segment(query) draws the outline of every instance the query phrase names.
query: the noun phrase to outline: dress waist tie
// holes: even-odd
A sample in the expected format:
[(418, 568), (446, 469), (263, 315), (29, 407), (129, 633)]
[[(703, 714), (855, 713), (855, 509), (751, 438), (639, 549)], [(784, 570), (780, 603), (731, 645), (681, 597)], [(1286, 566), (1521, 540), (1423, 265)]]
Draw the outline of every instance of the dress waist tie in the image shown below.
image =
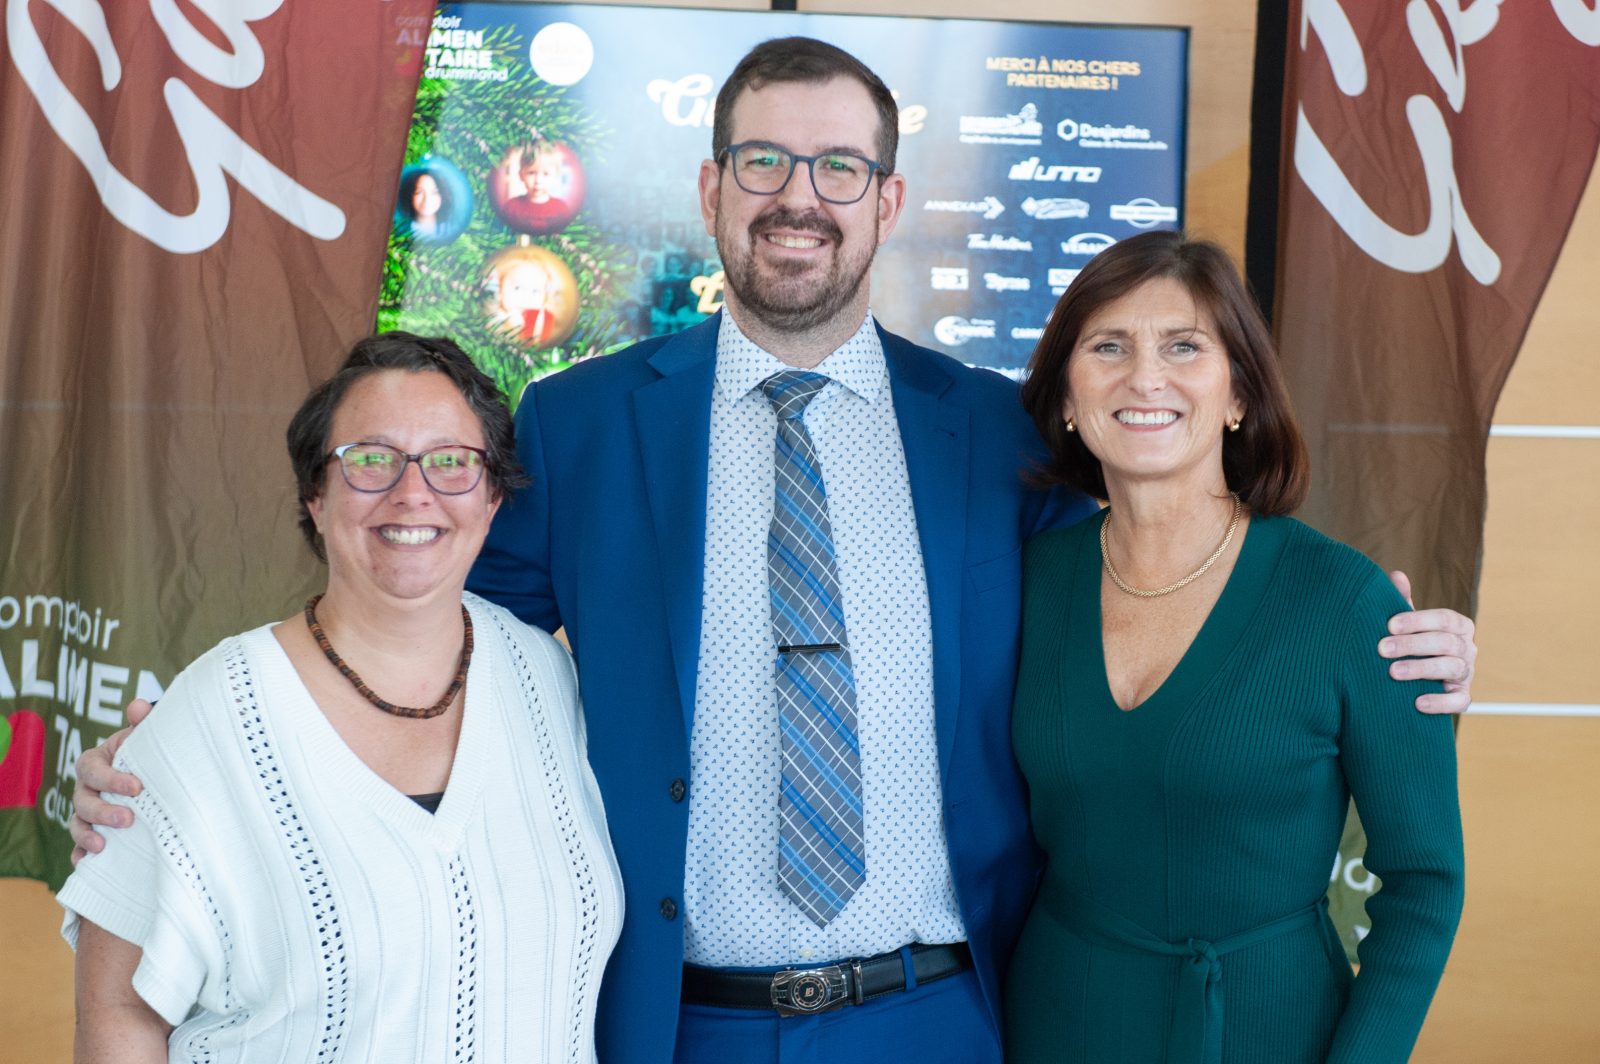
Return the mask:
[(1326, 898), (1288, 915), (1212, 942), (1193, 938), (1177, 942), (1165, 941), (1090, 897), (1046, 888), (1042, 896), (1045, 907), (1068, 931), (1092, 945), (1121, 952), (1135, 952), (1176, 958), (1183, 961), (1168, 1038), (1168, 1064), (1221, 1064), (1223, 1017), (1222, 967), (1220, 957), (1324, 921)]

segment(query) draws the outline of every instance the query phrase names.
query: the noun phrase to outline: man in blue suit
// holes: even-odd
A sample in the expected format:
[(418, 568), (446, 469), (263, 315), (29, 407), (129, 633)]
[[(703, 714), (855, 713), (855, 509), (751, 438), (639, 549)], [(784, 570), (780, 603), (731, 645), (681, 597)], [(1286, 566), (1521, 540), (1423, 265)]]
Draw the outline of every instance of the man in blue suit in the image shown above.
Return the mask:
[[(697, 328), (580, 365), (529, 387), (516, 418), (519, 453), (535, 484), (500, 511), (471, 585), (538, 626), (565, 626), (580, 666), (590, 745), (627, 891), (626, 925), (603, 984), (598, 1037), (602, 1061), (668, 1063), (715, 1061), (998, 1061), (997, 986), (1034, 887), (1036, 862), (1008, 728), (1019, 631), (1020, 546), (1033, 533), (1093, 512), (1089, 499), (1030, 491), (1022, 474), (1040, 451), (1010, 383), (882, 331), (869, 312), (868, 266), (899, 220), (907, 187), (894, 168), (898, 111), (884, 83), (851, 56), (825, 43), (798, 38), (762, 43), (740, 62), (718, 96), (711, 159), (701, 165), (700, 208), (726, 268), (725, 310)], [(803, 416), (824, 490), (857, 696), (865, 882), (825, 923), (785, 893), (781, 826), (790, 770), (782, 754), (784, 638), (775, 637), (768, 551), (775, 510), (784, 510), (783, 435), (763, 384), (796, 369), (825, 377)]]
[[(700, 208), (726, 268), (725, 310), (700, 326), (580, 365), (530, 386), (516, 416), (519, 453), (534, 486), (503, 505), (469, 586), (541, 627), (566, 629), (580, 668), (590, 759), (602, 791), (628, 898), (624, 930), (606, 973), (598, 1020), (599, 1057), (608, 1064), (788, 1061), (999, 1062), (998, 984), (1035, 884), (1036, 860), (1008, 727), (1019, 634), (1020, 545), (1034, 533), (1092, 512), (1088, 499), (1031, 490), (1022, 476), (1040, 447), (1009, 382), (887, 334), (869, 314), (868, 266), (899, 221), (907, 186), (894, 168), (898, 110), (884, 83), (850, 55), (824, 43), (796, 37), (760, 44), (737, 67), (717, 98), (712, 158), (700, 170)], [(789, 680), (799, 660), (846, 679), (847, 694), (810, 699), (846, 738), (849, 757), (823, 766), (856, 825), (821, 824), (850, 885), (811, 891), (794, 886), (834, 875), (793, 859)], [(789, 573), (834, 608), (834, 629), (787, 646), (777, 616), (789, 611), (776, 575), (786, 535), (775, 515), (789, 507), (806, 510), (828, 564)], [(1386, 654), (1459, 654), (1404, 666), (1465, 680), (1474, 648), (1446, 630), (1405, 637)], [(125, 788), (99, 752), (79, 765), (87, 786)], [(79, 788), (80, 816), (115, 826), (126, 815)], [(810, 392), (796, 428), (780, 424), (791, 384)], [(1412, 627), (1468, 625), (1437, 613), (1417, 615)], [(74, 838), (95, 850), (100, 840), (80, 820)]]
[[(1018, 643), (1020, 546), (1035, 531), (1092, 512), (1089, 500), (1031, 492), (1020, 474), (1039, 447), (1009, 383), (882, 331), (868, 313), (868, 265), (901, 216), (906, 182), (894, 169), (897, 109), (883, 82), (843, 51), (796, 38), (759, 45), (736, 69), (718, 99), (712, 159), (701, 166), (701, 209), (726, 269), (724, 312), (691, 330), (585, 363), (529, 387), (517, 413), (519, 454), (535, 483), (498, 517), (469, 585), (535, 624), (566, 627), (582, 676), (591, 761), (603, 792), (628, 899), (625, 927), (601, 990), (600, 1059), (667, 1064), (676, 1038), (679, 1060), (852, 1059), (998, 1060), (997, 980), (1034, 885), (1034, 856), (1007, 727)], [(795, 367), (828, 377), (803, 417), (820, 459), (859, 702), (866, 882), (827, 926), (817, 926), (778, 886), (780, 751), (767, 554), (774, 493), (774, 416), (760, 382)], [(783, 1018), (772, 1004), (771, 972), (863, 957), (866, 1004)], [(834, 994), (848, 1005), (856, 972), (843, 968)]]

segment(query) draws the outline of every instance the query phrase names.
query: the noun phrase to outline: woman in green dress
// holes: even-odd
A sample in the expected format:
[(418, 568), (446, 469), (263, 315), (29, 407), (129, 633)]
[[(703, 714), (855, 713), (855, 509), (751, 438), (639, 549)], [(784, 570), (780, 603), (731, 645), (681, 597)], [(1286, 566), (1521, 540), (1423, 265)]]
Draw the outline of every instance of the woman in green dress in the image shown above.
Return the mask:
[[(1307, 459), (1265, 325), (1227, 256), (1214, 245), (1159, 231), (1119, 242), (1093, 259), (1059, 302), (1035, 354), (1023, 399), (1051, 450), (1044, 477), (1110, 501), (1095, 519), (1033, 539), (1026, 551), (1024, 643), (1014, 714), (1014, 748), (1030, 787), (1034, 830), (1049, 862), (1006, 984), (1007, 1047), (1013, 1062), (1281, 1064), (1407, 1060), (1446, 960), (1462, 904), (1462, 849), (1451, 722), (1412, 710), (1420, 685), (1393, 682), (1372, 649), (1405, 603), (1372, 561), (1287, 516), (1306, 494)], [(1354, 977), (1322, 902), (1352, 796), (1368, 833), (1367, 864), (1383, 885), (1367, 906), (1372, 925)]]

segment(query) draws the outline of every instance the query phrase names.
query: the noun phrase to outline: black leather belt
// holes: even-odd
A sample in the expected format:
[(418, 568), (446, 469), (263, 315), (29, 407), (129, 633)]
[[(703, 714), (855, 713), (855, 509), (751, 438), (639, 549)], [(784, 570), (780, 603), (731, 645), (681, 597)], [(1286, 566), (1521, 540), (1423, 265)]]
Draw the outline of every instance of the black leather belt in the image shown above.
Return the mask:
[[(733, 1008), (776, 1010), (780, 1015), (807, 1015), (851, 1004), (858, 1004), (906, 989), (905, 969), (899, 950), (869, 958), (809, 969), (786, 969), (774, 972), (742, 971), (684, 965), (681, 1000), (685, 1003)], [(932, 982), (972, 968), (972, 959), (966, 942), (941, 945), (915, 945), (911, 946), (912, 969), (917, 984)]]

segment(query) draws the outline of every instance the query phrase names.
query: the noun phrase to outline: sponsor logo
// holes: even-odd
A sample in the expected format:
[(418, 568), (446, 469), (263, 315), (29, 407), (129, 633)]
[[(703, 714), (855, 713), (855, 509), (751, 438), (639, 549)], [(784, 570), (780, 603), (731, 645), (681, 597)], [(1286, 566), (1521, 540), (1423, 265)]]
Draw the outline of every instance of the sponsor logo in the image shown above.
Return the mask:
[(1115, 239), (1107, 235), (1098, 233), (1080, 233), (1061, 243), (1060, 248), (1065, 255), (1092, 256), (1105, 250), (1115, 243)]
[(1033, 248), (1032, 241), (1018, 237), (990, 234), (971, 233), (967, 235), (967, 247), (970, 250), (1031, 252)]
[(530, 45), (530, 64), (537, 75), (548, 84), (555, 86), (570, 86), (583, 79), (593, 67), (594, 47), (591, 39), (581, 27), (569, 22), (555, 22), (546, 26), (535, 35)]
[(1024, 200), (1021, 206), (1025, 213), (1038, 220), (1052, 220), (1070, 218), (1087, 218), (1089, 213), (1089, 205), (1086, 201), (1070, 198), (1055, 198), (1035, 199), (1030, 197)]
[(979, 201), (944, 200), (929, 200), (925, 202), (923, 209), (929, 211), (956, 213), (979, 213), (987, 220), (992, 220), (1004, 212), (1005, 208), (1003, 203), (991, 195)]
[(992, 319), (969, 319), (958, 316), (946, 316), (938, 321), (933, 328), (935, 338), (941, 343), (947, 346), (961, 346), (973, 339), (994, 339), (996, 334), (995, 323)]
[(1013, 340), (1036, 341), (1042, 337), (1043, 327), (1033, 326), (1035, 327), (1014, 327), (1010, 329), (1010, 335)]
[(1162, 205), (1153, 199), (1146, 197), (1137, 197), (1124, 204), (1110, 206), (1110, 218), (1123, 221), (1138, 228), (1150, 228), (1161, 222), (1175, 222), (1177, 218), (1177, 208)]
[(960, 121), (960, 142), (965, 143), (1036, 145), (1041, 143), (1044, 128), (1038, 120), (1038, 108), (1031, 102), (1023, 105), (1017, 113), (998, 117), (982, 116), (961, 116)]
[(1064, 141), (1076, 143), (1079, 147), (1097, 149), (1168, 150), (1170, 146), (1164, 141), (1152, 139), (1150, 130), (1132, 125), (1112, 126), (1081, 123), (1065, 118), (1056, 127), (1057, 136)]
[(1012, 181), (1096, 183), (1100, 180), (1102, 168), (1095, 166), (1082, 166), (1066, 164), (1043, 165), (1036, 155), (1013, 165), (1008, 175)]
[(1031, 287), (1030, 279), (1026, 277), (1007, 276), (992, 272), (987, 272), (983, 275), (986, 288), (992, 291), (1002, 292), (1011, 291), (1029, 291)]
[(1052, 294), (1061, 295), (1081, 271), (1076, 268), (1048, 268), (1047, 281), (1051, 288)]
[(950, 291), (967, 291), (969, 282), (968, 268), (938, 267), (932, 267), (930, 281), (932, 289)]

